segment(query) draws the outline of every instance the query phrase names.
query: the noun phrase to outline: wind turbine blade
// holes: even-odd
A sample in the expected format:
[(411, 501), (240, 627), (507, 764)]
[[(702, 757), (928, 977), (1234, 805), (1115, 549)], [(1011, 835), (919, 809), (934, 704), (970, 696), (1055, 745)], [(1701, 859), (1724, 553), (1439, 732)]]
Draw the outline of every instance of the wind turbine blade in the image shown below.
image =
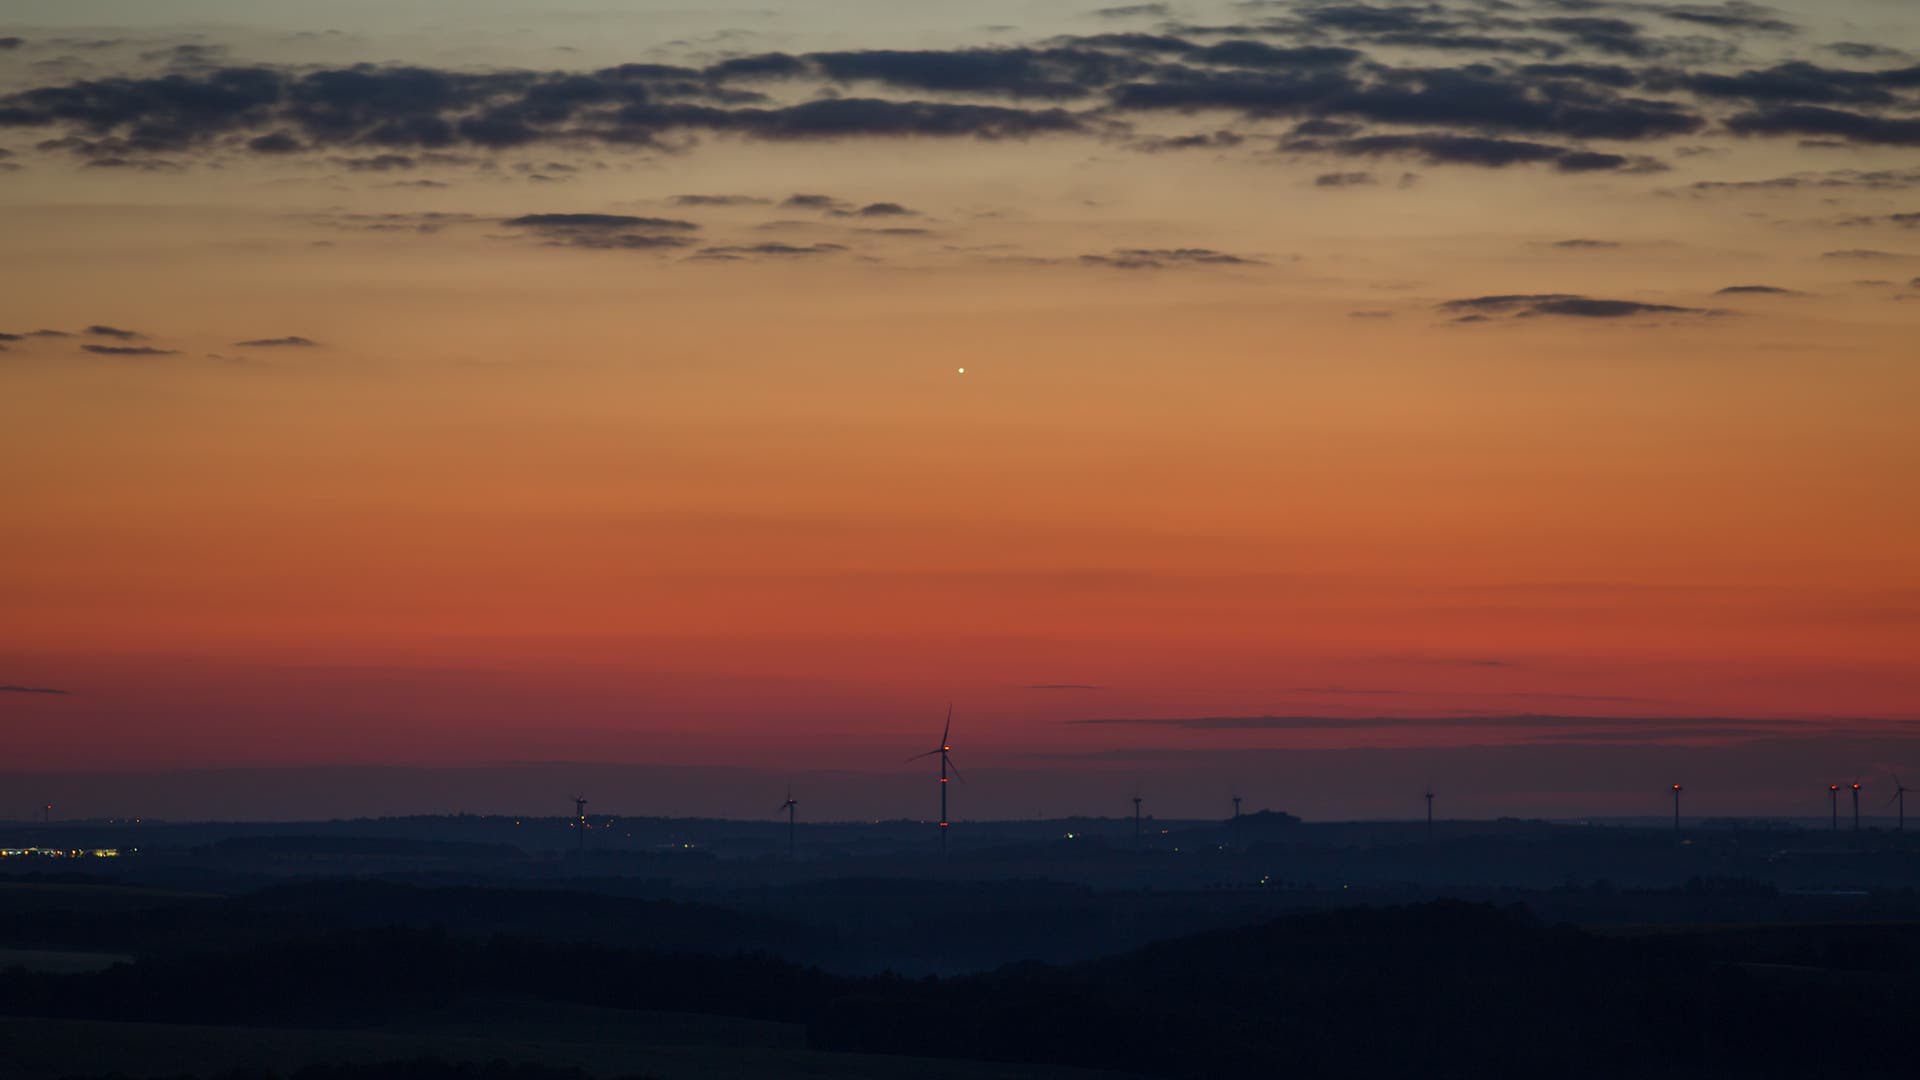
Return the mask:
[(949, 744), (953, 707), (950, 703), (946, 718), (945, 726), (943, 727), (942, 744), (943, 749)]
[(936, 749), (923, 753), (914, 755), (908, 758), (904, 763), (910, 763), (928, 756), (932, 756), (943, 753), (943, 749)]
[(960, 780), (963, 784), (966, 782), (953, 762), (950, 757), (945, 757), (945, 765), (955, 778)]

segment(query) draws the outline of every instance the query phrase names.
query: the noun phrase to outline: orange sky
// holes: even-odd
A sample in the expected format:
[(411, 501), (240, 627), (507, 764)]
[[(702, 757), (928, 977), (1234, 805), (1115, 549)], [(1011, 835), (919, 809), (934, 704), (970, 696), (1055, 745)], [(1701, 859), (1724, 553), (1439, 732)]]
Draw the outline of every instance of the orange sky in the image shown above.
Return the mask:
[[(1102, 749), (1528, 745), (1580, 725), (1483, 723), (1512, 716), (1672, 719), (1634, 735), (1652, 744), (1709, 740), (1691, 721), (1805, 720), (1886, 732), (1920, 716), (1920, 440), (1913, 419), (1920, 238), (1895, 215), (1920, 209), (1920, 175), (1878, 186), (1846, 177), (1912, 167), (1912, 150), (1861, 141), (1831, 149), (1724, 133), (1732, 107), (1665, 92), (1706, 124), (1678, 140), (1578, 146), (1660, 163), (1598, 172), (1262, 149), (1294, 122), (1204, 113), (1101, 118), (1136, 131), (987, 140), (905, 136), (767, 139), (713, 132), (655, 149), (568, 142), (453, 152), (394, 172), (348, 167), (365, 146), (247, 154), (231, 129), (115, 167), (48, 144), (61, 122), (0, 129), (1, 265), (0, 458), (0, 683), (68, 694), (0, 693), (14, 771), (284, 764), (550, 761), (554, 731), (579, 732), (619, 760), (885, 770), (958, 700), (982, 766)], [(0, 94), (120, 77), (200, 79), (222, 66), (346, 64), (338, 40), (306, 55), (277, 10), (252, 22), (121, 28), (129, 43), (89, 54), (72, 27), (23, 21)], [(971, 42), (963, 25), (808, 26), (680, 47), (665, 15), (656, 33), (626, 24), (634, 58), (680, 63), (811, 48), (1016, 48), (1022, 34)], [(1730, 74), (1801, 55), (1844, 69), (1823, 43), (1864, 26), (1908, 32), (1891, 6), (1776, 10), (1789, 23), (1699, 67)], [(358, 59), (480, 71), (579, 67), (482, 19), (466, 57), (369, 20)], [(1446, 720), (1414, 727), (1077, 723), (1223, 717)], [(1153, 153), (1138, 138), (1231, 127), (1268, 143)], [(537, 227), (513, 219), (561, 212), (692, 224)], [(1553, 297), (1630, 302), (1624, 315), (1530, 310)], [(226, 45), (218, 59), (139, 58), (171, 44)], [(1739, 189), (1699, 186), (1794, 176), (1833, 181)], [(671, 243), (608, 251), (603, 236), (644, 234)], [(742, 196), (733, 206), (674, 201), (700, 192)], [(1115, 30), (1090, 15), (1049, 35)], [(1400, 67), (1465, 60), (1381, 53)], [(782, 206), (795, 192), (831, 195), (826, 206)]]

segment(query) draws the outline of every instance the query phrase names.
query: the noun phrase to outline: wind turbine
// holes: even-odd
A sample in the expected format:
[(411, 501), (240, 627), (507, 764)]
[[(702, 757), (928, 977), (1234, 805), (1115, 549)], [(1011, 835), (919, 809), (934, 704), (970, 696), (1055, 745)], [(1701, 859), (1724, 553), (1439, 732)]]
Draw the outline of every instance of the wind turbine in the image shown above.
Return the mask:
[(796, 850), (795, 814), (799, 803), (794, 799), (790, 785), (786, 799), (778, 808), (787, 812), (789, 819), (789, 857), (791, 861), (795, 858)]
[(1424, 798), (1426, 806), (1426, 824), (1427, 842), (1431, 842), (1433, 834), (1433, 803), (1435, 796), (1430, 783), (1424, 793)]
[(1898, 776), (1894, 774), (1895, 792), (1889, 803), (1898, 803), (1898, 831), (1904, 831), (1904, 795), (1908, 790)]
[(1673, 783), (1672, 788), (1674, 807), (1674, 830), (1677, 836), (1680, 831), (1680, 808), (1681, 794), (1683, 790), (1682, 785), (1678, 783)]
[(1830, 799), (1832, 819), (1831, 830), (1837, 832), (1837, 796), (1839, 789), (1839, 785), (1835, 784), (1830, 784)]
[(1142, 796), (1137, 793), (1132, 798), (1134, 809), (1135, 839), (1134, 847), (1137, 853), (1142, 849), (1142, 823), (1141, 808), (1143, 801)]
[(585, 812), (588, 802), (585, 797), (577, 796), (573, 800), (575, 804), (575, 826), (578, 831), (577, 842), (579, 849), (583, 851), (588, 824)]
[(1233, 804), (1232, 833), (1232, 841), (1235, 848), (1240, 847), (1240, 825), (1242, 796), (1234, 795), (1231, 800)]
[(947, 804), (947, 789), (950, 771), (954, 779), (963, 779), (949, 757), (952, 708), (950, 704), (940, 746), (935, 749), (907, 758), (908, 763), (925, 757), (938, 755), (940, 764), (940, 818), (939, 823), (942, 857), (947, 854), (947, 831), (949, 827)]
[(1851, 784), (1853, 819), (1853, 831), (1857, 833), (1860, 828), (1860, 793), (1863, 786), (1860, 782), (1856, 781)]

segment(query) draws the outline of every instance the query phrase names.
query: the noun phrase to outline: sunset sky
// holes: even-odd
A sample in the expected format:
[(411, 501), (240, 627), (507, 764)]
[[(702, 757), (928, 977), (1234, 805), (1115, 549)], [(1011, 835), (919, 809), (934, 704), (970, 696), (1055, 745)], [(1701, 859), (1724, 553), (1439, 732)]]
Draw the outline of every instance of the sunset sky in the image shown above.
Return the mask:
[[(872, 774), (891, 786), (956, 704), (957, 816), (1026, 814), (1068, 775), (1096, 813), (1157, 782), (1177, 811), (1208, 814), (1205, 774), (1308, 817), (1418, 812), (1404, 787), (1474, 772), (1478, 813), (1658, 812), (1677, 762), (1705, 805), (1737, 813), (1823, 813), (1826, 783), (1920, 767), (1920, 6), (1906, 0), (1687, 3), (1593, 0), (1089, 4), (819, 0), (744, 6), (569, 0), (7, 0), (0, 21), (0, 774), (580, 762), (739, 767), (738, 788), (696, 809), (766, 816), (776, 800), (750, 778)], [(1248, 762), (1377, 761), (1400, 779), (1293, 789)], [(0, 817), (26, 816), (58, 779), (0, 789)], [(1526, 760), (1581, 790), (1494, 774), (1486, 762)], [(810, 806), (879, 816), (888, 806), (820, 791)], [(606, 795), (605, 808), (672, 814), (665, 798)]]

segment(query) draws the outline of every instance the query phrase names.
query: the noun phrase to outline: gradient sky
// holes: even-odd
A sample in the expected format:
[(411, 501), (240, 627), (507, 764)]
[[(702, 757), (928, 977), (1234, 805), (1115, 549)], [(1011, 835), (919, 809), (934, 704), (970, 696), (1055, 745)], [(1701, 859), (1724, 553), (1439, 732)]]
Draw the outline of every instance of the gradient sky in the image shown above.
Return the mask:
[[(1905, 0), (1689, 4), (1556, 0), (1425, 3), (794, 3), (747, 7), (631, 3), (12, 0), (0, 28), (0, 714), (9, 773), (579, 761), (881, 774), (932, 742), (952, 700), (983, 813), (1025, 813), (1056, 776), (1107, 776), (1116, 791), (1207, 762), (1379, 752), (1416, 771), (1484, 746), (1580, 777), (1595, 813), (1657, 804), (1678, 752), (1728, 812), (1817, 812), (1828, 781), (1920, 766), (1920, 142), (1920, 9)], [(1262, 801), (1318, 816), (1391, 811), (1380, 792), (1269, 790)], [(1561, 812), (1534, 782), (1478, 779), (1485, 812)], [(0, 813), (24, 816), (41, 794), (7, 792)]]

